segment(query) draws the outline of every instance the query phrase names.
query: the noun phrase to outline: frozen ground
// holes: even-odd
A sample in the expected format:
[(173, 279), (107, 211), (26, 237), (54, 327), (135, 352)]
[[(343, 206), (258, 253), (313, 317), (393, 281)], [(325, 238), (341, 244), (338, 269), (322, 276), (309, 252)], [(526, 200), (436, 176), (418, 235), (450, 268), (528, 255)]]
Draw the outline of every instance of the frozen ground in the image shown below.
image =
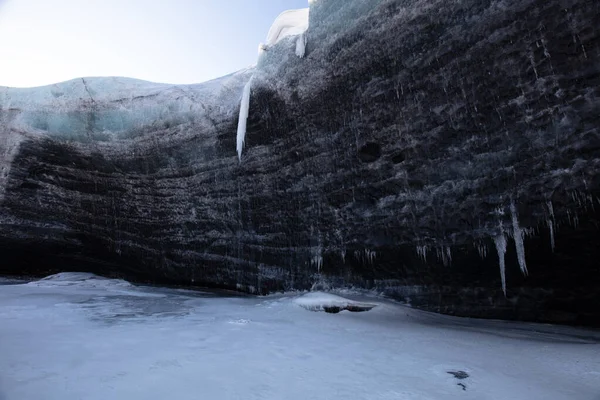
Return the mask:
[[(461, 319), (420, 312), (374, 297), (358, 297), (350, 293), (340, 294), (343, 298), (320, 294), (294, 294), (255, 298), (162, 288), (132, 286), (123, 281), (100, 279), (88, 274), (63, 274), (26, 285), (6, 280), (0, 281), (0, 400), (147, 399), (416, 399), (539, 399), (600, 400), (600, 332), (542, 325)], [(377, 306), (370, 311), (359, 313), (345, 311), (335, 314), (308, 311), (304, 306), (320, 303), (353, 304), (346, 298)]]

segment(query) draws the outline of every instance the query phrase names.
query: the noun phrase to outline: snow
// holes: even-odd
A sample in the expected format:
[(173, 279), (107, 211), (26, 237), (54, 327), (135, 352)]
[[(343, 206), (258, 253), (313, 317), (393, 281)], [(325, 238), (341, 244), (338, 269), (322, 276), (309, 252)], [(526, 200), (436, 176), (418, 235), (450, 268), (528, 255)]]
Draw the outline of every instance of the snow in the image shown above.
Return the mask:
[[(0, 400), (143, 399), (361, 399), (513, 399), (580, 400), (597, 398), (600, 392), (600, 332), (546, 325), (464, 319), (421, 312), (375, 297), (348, 291), (339, 297), (324, 293), (287, 294), (267, 297), (226, 297), (214, 293), (150, 287), (122, 286), (122, 281), (85, 276), (62, 275), (43, 281), (61, 284), (3, 284), (0, 289)], [(321, 304), (325, 302), (363, 302), (377, 305), (369, 312), (331, 314), (307, 311), (301, 304)], [(104, 282), (99, 286), (89, 285), (94, 280)]]
[(238, 156), (239, 161), (241, 161), (242, 152), (244, 144), (247, 125), (247, 120), (249, 112), (251, 90), (252, 82), (252, 77), (244, 86), (240, 108), (238, 124), (237, 133), (237, 143), (236, 148)]
[(272, 46), (284, 38), (297, 35), (302, 35), (308, 29), (309, 21), (309, 8), (288, 10), (281, 13), (274, 21), (268, 32), (265, 46)]

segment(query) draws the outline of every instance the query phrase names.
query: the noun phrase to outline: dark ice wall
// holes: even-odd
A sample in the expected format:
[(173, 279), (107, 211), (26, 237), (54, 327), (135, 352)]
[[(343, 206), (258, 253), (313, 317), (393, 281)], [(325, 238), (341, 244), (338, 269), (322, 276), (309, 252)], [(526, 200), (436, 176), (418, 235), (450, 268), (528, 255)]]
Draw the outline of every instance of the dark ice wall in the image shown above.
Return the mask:
[[(22, 136), (6, 182), (0, 224), (0, 273), (44, 274), (62, 270), (86, 270), (141, 281), (206, 285), (259, 293), (324, 286), (352, 286), (375, 289), (424, 309), (458, 315), (591, 325), (600, 325), (600, 30), (600, 2), (581, 0), (425, 1), (381, 1), (364, 10), (359, 1), (320, 0), (312, 7), (306, 58), (293, 56), (294, 40), (283, 41), (264, 55), (254, 79), (245, 147), (240, 164), (236, 152), (237, 111), (209, 108), (204, 117), (162, 121), (118, 140), (73, 141), (51, 135), (25, 133), (0, 126), (0, 134)], [(519, 237), (523, 240), (527, 276), (521, 272), (518, 254)], [(503, 292), (499, 265), (502, 257), (506, 264), (506, 296)], [(508, 244), (503, 258), (496, 245), (502, 237)]]

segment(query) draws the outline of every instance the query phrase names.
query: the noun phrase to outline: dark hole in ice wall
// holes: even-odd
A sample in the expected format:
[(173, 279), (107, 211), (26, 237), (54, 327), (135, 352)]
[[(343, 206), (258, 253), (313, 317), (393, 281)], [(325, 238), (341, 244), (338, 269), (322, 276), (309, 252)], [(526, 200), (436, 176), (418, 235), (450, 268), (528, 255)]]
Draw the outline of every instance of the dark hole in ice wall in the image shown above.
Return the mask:
[(358, 153), (358, 156), (361, 161), (369, 163), (375, 161), (381, 157), (381, 147), (378, 143), (372, 142), (368, 142), (361, 147)]

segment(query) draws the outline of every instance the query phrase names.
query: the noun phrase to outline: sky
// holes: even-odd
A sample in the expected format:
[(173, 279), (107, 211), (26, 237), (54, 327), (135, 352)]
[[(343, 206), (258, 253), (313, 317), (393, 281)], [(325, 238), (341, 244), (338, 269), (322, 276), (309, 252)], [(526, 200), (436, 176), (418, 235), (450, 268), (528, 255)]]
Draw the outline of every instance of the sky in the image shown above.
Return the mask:
[(122, 76), (158, 82), (179, 84), (204, 82), (255, 64), (258, 45), (265, 40), (269, 28), (278, 14), (285, 10), (308, 7), (308, 0), (0, 0), (0, 86), (31, 87), (55, 83), (80, 77), (103, 76)]

